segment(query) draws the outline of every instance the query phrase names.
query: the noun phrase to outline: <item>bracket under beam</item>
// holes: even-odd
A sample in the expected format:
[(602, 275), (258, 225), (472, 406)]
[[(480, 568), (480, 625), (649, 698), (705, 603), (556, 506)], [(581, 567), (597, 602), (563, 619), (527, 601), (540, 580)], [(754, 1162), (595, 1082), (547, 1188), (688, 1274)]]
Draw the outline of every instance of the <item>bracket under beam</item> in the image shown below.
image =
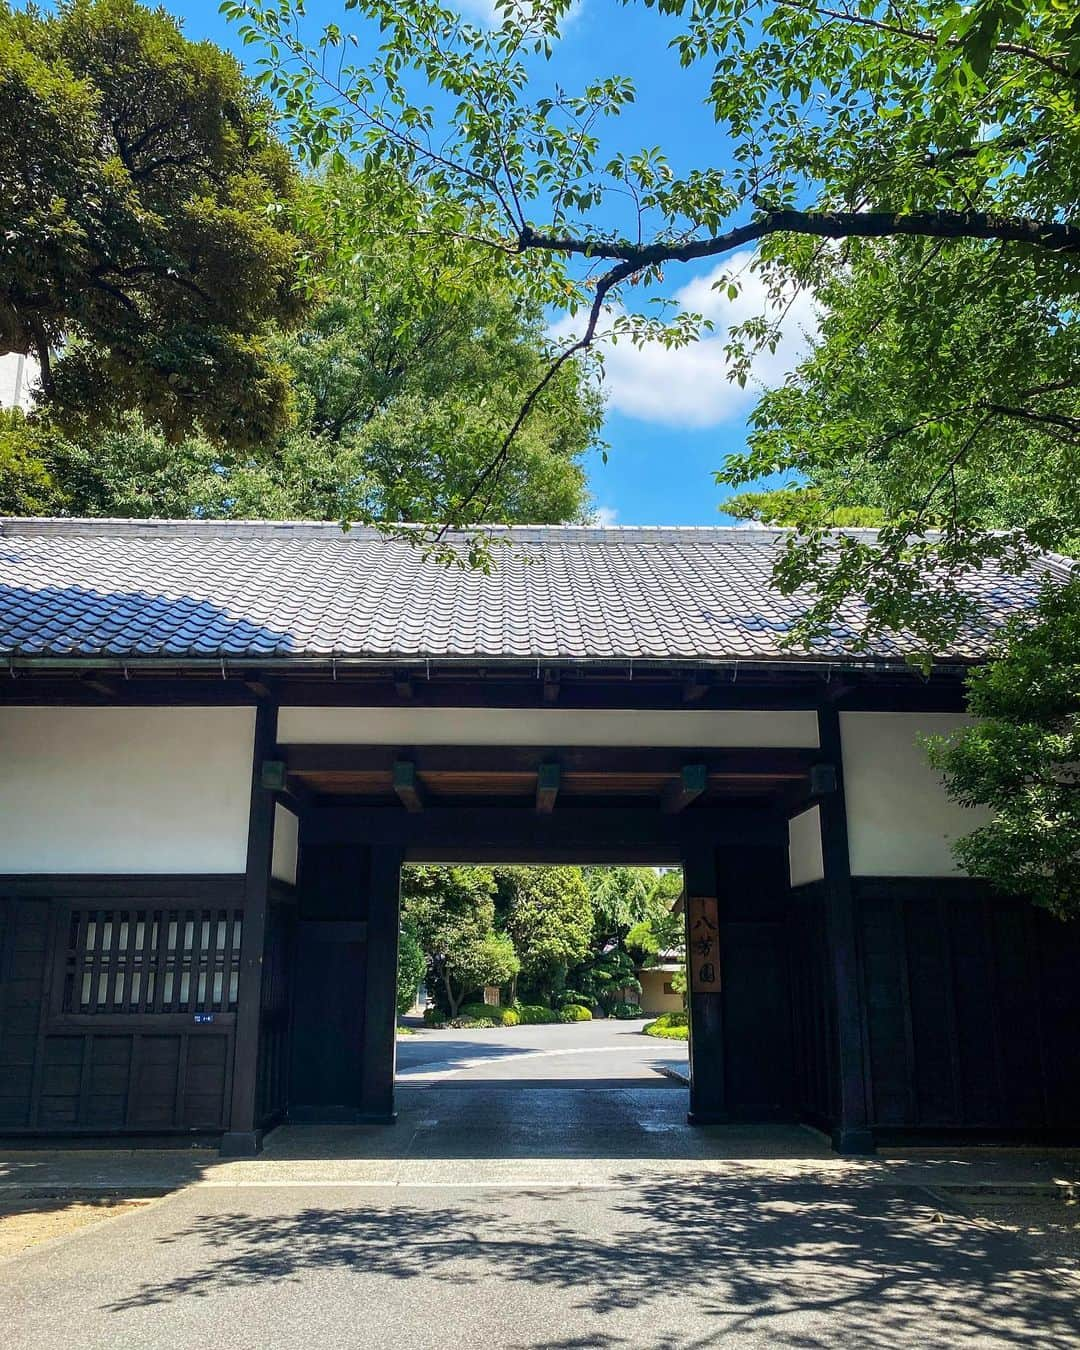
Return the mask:
[(682, 767), (679, 777), (668, 784), (661, 797), (661, 810), (666, 814), (677, 814), (707, 790), (708, 772), (705, 764), (687, 764)]
[(416, 766), (412, 761), (398, 760), (393, 763), (393, 790), (407, 811), (411, 813), (421, 813), (424, 809), (424, 796), (417, 777)]
[(549, 814), (553, 812), (561, 781), (561, 770), (559, 764), (541, 764), (538, 768), (536, 795), (536, 809), (538, 813)]

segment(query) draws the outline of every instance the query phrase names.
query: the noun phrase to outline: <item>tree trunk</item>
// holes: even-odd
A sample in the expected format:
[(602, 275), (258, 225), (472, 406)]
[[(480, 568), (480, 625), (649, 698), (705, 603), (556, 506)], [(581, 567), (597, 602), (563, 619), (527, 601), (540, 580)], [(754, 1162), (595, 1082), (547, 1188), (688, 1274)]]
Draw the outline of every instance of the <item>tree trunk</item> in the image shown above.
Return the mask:
[(457, 1017), (462, 995), (455, 999), (451, 981), (448, 971), (444, 975), (444, 986), (446, 991), (450, 1014), (450, 1018), (453, 1019)]

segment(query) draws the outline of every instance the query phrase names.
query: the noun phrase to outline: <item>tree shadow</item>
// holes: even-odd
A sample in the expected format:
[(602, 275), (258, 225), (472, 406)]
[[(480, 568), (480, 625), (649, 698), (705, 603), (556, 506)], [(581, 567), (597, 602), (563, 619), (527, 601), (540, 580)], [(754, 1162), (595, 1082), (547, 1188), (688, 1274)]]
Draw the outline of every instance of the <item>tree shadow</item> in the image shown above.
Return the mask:
[[(293, 1213), (203, 1213), (161, 1242), (181, 1245), (178, 1258), (188, 1269), (162, 1282), (149, 1281), (106, 1307), (115, 1312), (344, 1271), (370, 1286), (396, 1280), (505, 1287), (508, 1300), (518, 1286), (553, 1289), (564, 1309), (591, 1316), (630, 1312), (641, 1315), (642, 1344), (710, 1345), (719, 1335), (759, 1335), (769, 1344), (923, 1346), (937, 1343), (1057, 1346), (1076, 1345), (1076, 1295), (1054, 1285), (1022, 1242), (998, 1229), (935, 1215), (925, 1196), (907, 1188), (852, 1183), (771, 1185), (624, 1177), (615, 1199), (605, 1192), (534, 1191), (467, 1193), (450, 1205), (438, 1199), (407, 1204), (348, 1200), (333, 1208), (307, 1207)], [(679, 1299), (686, 1325), (710, 1330), (704, 1339), (661, 1340), (647, 1332)], [(520, 1340), (520, 1347), (620, 1344), (593, 1338), (550, 1341)]]
[[(31, 587), (0, 583), (0, 649), (23, 655), (87, 655), (137, 658), (156, 655), (235, 656), (265, 656), (291, 654), (299, 646), (294, 634), (261, 624), (255, 613), (263, 604), (254, 592), (237, 599), (236, 609), (189, 594), (166, 595), (152, 591), (121, 591), (83, 585)], [(17, 564), (27, 560), (11, 553), (0, 560)]]

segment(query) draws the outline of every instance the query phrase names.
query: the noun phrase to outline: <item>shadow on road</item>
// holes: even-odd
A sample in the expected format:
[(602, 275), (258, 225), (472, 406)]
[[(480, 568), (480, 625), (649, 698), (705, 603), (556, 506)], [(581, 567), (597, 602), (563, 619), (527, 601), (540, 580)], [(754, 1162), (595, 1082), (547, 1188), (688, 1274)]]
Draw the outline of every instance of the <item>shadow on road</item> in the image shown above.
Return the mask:
[[(369, 1198), (349, 1197), (333, 1207), (308, 1207), (292, 1213), (208, 1212), (161, 1241), (184, 1244), (185, 1272), (162, 1283), (148, 1282), (107, 1309), (115, 1312), (298, 1280), (319, 1272), (346, 1271), (365, 1281), (417, 1281), (503, 1286), (509, 1299), (519, 1286), (552, 1286), (568, 1307), (593, 1314), (640, 1309), (645, 1344), (650, 1304), (678, 1296), (720, 1334), (757, 1332), (767, 1344), (920, 1346), (942, 1343), (942, 1327), (950, 1344), (1049, 1346), (1076, 1345), (1077, 1290), (1055, 1287), (1019, 1241), (997, 1229), (937, 1215), (915, 1191), (872, 1185), (742, 1185), (634, 1176), (607, 1201), (598, 1224), (596, 1194), (568, 1201), (565, 1192), (522, 1191), (494, 1217), (491, 1194), (465, 1192), (453, 1202), (372, 1205)], [(558, 1342), (566, 1350), (580, 1342)]]

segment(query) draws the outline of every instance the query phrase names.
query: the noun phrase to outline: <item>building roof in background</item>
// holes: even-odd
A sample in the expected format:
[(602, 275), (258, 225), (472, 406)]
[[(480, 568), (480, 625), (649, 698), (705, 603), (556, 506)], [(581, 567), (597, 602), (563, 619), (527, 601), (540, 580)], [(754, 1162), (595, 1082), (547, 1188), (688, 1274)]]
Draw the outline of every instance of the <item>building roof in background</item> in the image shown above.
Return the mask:
[[(313, 522), (130, 521), (2, 518), (0, 522), (0, 654), (10, 659), (159, 661), (337, 659), (707, 663), (847, 660), (860, 615), (853, 606), (832, 637), (807, 652), (791, 651), (783, 643), (806, 601), (781, 595), (769, 583), (785, 532), (770, 529), (706, 527), (492, 527), (494, 564), (490, 573), (432, 561), (406, 540), (387, 538), (372, 529)], [(989, 566), (968, 581), (985, 617), (962, 633), (946, 658), (969, 661), (984, 656), (991, 631), (1010, 615), (1033, 604), (1042, 574), (1068, 574), (1065, 562), (1050, 557), (1020, 577)], [(900, 661), (906, 650), (899, 640), (882, 638), (862, 660)], [(469, 535), (451, 535), (448, 541), (466, 562)]]

